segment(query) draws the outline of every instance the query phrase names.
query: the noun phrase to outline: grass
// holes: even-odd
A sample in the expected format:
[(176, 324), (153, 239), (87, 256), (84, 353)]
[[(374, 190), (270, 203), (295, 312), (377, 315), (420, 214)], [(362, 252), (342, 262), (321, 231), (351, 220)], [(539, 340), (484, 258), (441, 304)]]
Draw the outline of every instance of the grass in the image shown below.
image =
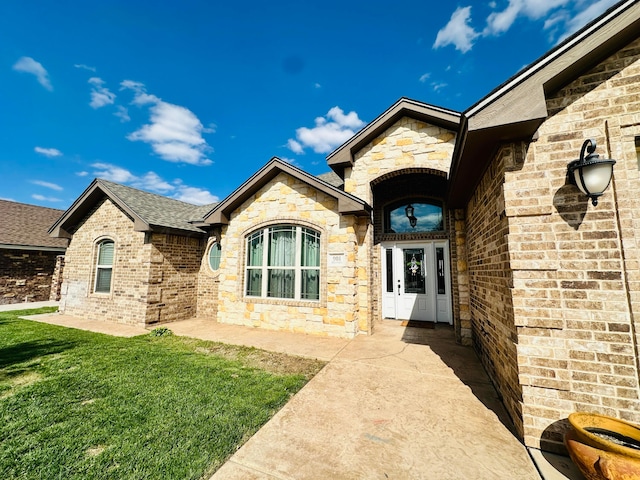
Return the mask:
[(48, 312), (52, 309), (0, 313), (0, 479), (206, 479), (323, 366), (321, 362), (245, 348), (167, 335), (146, 335), (125, 339), (19, 319), (21, 315)]

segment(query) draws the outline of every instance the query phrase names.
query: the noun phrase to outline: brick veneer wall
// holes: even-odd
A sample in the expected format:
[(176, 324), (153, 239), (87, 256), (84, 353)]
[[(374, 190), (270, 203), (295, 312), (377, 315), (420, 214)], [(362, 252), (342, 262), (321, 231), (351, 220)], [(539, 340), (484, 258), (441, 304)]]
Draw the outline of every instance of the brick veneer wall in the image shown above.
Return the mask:
[(204, 249), (204, 243), (202, 239), (170, 234), (158, 234), (154, 233), (151, 238), (151, 244), (147, 302), (148, 306), (146, 317), (146, 324), (170, 322), (190, 318), (197, 314), (198, 280)]
[[(359, 308), (368, 303), (359, 297), (367, 293), (362, 291), (362, 284), (367, 285), (369, 275), (367, 263), (356, 265), (361, 245), (366, 242), (366, 225), (362, 226), (353, 216), (343, 216), (337, 213), (337, 200), (284, 173), (281, 173), (233, 212), (228, 225), (221, 230), (222, 257), (219, 272), (219, 294), (217, 318), (219, 322), (261, 327), (267, 329), (282, 330), (345, 337), (351, 337), (360, 331), (366, 332), (370, 323), (366, 313), (362, 319)], [(320, 302), (248, 297), (244, 295), (245, 273), (246, 236), (257, 229), (276, 224), (293, 224), (306, 226), (321, 233), (321, 279)], [(327, 254), (344, 254), (345, 266), (328, 267)]]
[[(484, 175), (466, 210), (466, 219), (458, 219), (458, 229), (466, 225), (466, 240), (460, 232), (456, 237), (464, 242), (466, 249), (466, 264), (461, 270), (466, 267), (465, 279), (468, 283), (468, 306), (472, 322), (473, 344), (515, 424), (516, 430), (522, 435), (521, 405), (522, 395), (520, 390), (517, 365), (516, 338), (511, 297), (511, 278), (507, 240), (508, 226), (502, 199), (502, 182), (504, 177), (505, 157), (510, 151), (503, 149), (497, 156), (490, 168)], [(460, 257), (457, 263), (464, 262), (464, 257)]]
[[(505, 145), (495, 160), (467, 212), (469, 256), (472, 314), (484, 360), (528, 446), (563, 452), (562, 437), (567, 427), (566, 418), (572, 411), (594, 411), (640, 423), (640, 393), (638, 373), (638, 337), (640, 297), (640, 231), (637, 219), (640, 185), (635, 139), (640, 133), (640, 41), (636, 41), (548, 98), (549, 117), (538, 131), (539, 138), (527, 146), (522, 144)], [(566, 185), (566, 164), (577, 157), (584, 139), (593, 137), (598, 143), (598, 153), (617, 159), (612, 185), (594, 208), (575, 186)], [(491, 372), (501, 347), (509, 347), (510, 369), (517, 369), (517, 378)], [(470, 227), (483, 197), (487, 211), (496, 203), (493, 221), (478, 229)], [(475, 268), (494, 270), (495, 284), (488, 292), (478, 289)], [(492, 297), (504, 312), (491, 312), (491, 323), (498, 326), (490, 336), (484, 309), (474, 307)], [(500, 249), (486, 259), (478, 255), (483, 245)], [(521, 413), (518, 417), (518, 383), (522, 392)], [(504, 259), (487, 265), (487, 259), (500, 257)], [(496, 337), (496, 345), (482, 338)], [(501, 191), (499, 185), (502, 177), (505, 181)]]
[(197, 316), (199, 317), (215, 321), (217, 317), (219, 288), (220, 268), (215, 272), (210, 269), (207, 255), (210, 245), (214, 242), (220, 242), (221, 249), (221, 268), (226, 255), (226, 247), (222, 238), (217, 235), (213, 235), (206, 241), (206, 247), (203, 253), (198, 278)]
[[(108, 199), (100, 203), (90, 212), (74, 234), (66, 252), (60, 308), (62, 313), (85, 318), (91, 320), (106, 320), (120, 323), (144, 325), (146, 321), (147, 299), (151, 244), (145, 242), (145, 233), (133, 231), (133, 221)], [(96, 241), (101, 238), (109, 238), (115, 241), (115, 253), (111, 293), (92, 293), (95, 274)]]
[[(74, 234), (66, 253), (61, 292), (60, 312), (93, 320), (104, 320), (137, 325), (152, 325), (159, 322), (170, 322), (195, 316), (197, 312), (198, 278), (204, 247), (204, 240), (180, 235), (137, 232), (133, 231), (133, 221), (107, 198), (98, 204), (87, 216)], [(115, 252), (111, 293), (93, 293), (95, 271), (96, 243), (105, 237), (115, 241)]]
[(51, 281), (51, 285), (49, 299), (51, 301), (59, 301), (61, 298), (61, 290), (63, 278), (64, 266), (64, 262), (65, 258), (64, 255), (59, 255), (56, 257), (56, 261)]
[(59, 252), (52, 252), (33, 250), (9, 249), (0, 249), (0, 304), (10, 304), (28, 301), (44, 301), (49, 300), (53, 272)]

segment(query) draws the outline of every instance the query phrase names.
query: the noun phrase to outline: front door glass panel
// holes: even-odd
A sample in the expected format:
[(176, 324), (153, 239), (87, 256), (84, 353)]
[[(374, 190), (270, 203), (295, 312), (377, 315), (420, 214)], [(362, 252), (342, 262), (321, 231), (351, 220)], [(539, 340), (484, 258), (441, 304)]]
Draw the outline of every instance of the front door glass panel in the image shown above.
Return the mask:
[(405, 281), (404, 288), (405, 293), (422, 294), (426, 294), (424, 255), (424, 249), (420, 248), (403, 249), (404, 265), (404, 277)]

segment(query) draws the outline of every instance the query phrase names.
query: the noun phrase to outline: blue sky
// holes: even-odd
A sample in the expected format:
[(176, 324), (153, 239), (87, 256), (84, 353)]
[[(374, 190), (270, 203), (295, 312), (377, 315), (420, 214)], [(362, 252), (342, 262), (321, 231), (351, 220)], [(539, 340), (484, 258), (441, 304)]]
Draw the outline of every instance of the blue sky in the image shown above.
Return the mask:
[(442, 2), (415, 0), (396, 3), (385, 1), (299, 1), (246, 2), (136, 0), (86, 1), (2, 0), (0, 10), (0, 198), (66, 210), (96, 176), (200, 205), (223, 199), (275, 155), (315, 175), (327, 171), (325, 156), (403, 96), (462, 112), (561, 40), (615, 4), (615, 0), (510, 0)]

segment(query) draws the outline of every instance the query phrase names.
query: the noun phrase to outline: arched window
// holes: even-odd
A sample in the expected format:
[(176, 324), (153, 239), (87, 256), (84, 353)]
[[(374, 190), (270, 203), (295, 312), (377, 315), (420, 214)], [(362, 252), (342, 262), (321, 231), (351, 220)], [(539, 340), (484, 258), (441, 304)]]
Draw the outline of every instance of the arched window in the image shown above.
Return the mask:
[(221, 257), (221, 245), (217, 242), (215, 242), (210, 245), (207, 258), (208, 258), (209, 267), (215, 272), (219, 269)]
[(441, 204), (437, 202), (423, 202), (425, 201), (409, 202), (406, 201), (400, 204), (394, 203), (385, 209), (385, 233), (404, 233), (427, 232), (439, 232), (444, 230), (443, 213), (443, 208)]
[(94, 288), (94, 292), (99, 293), (110, 293), (111, 291), (114, 254), (114, 241), (106, 239), (100, 242), (97, 249), (96, 267), (96, 271)]
[(320, 233), (316, 231), (305, 227), (293, 225), (275, 225), (254, 232), (247, 237), (246, 244), (246, 295), (250, 296), (270, 298), (280, 298), (300, 300), (319, 300), (320, 284)]

